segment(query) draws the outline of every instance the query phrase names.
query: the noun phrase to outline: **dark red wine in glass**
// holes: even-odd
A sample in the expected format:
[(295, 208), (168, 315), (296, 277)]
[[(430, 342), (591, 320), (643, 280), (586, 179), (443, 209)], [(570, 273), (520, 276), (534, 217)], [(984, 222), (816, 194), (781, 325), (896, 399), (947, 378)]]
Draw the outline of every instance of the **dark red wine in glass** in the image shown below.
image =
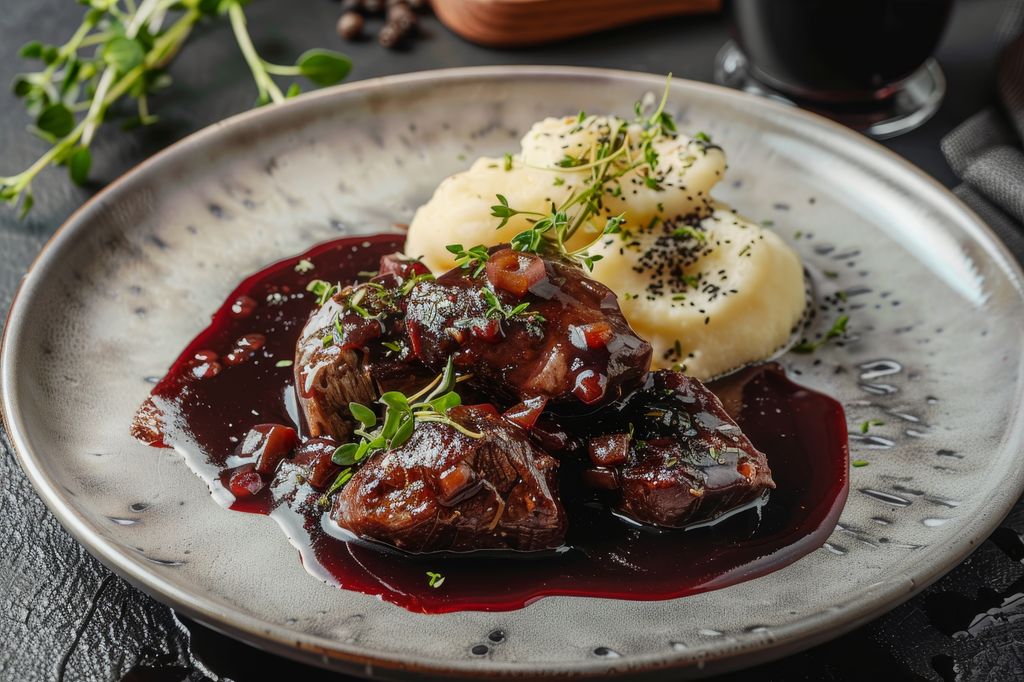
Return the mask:
[(938, 44), (949, 16), (952, 0), (725, 0), (724, 5), (733, 38), (720, 52), (716, 63), (716, 81), (754, 93), (783, 99), (824, 114), (878, 137), (890, 137), (919, 126), (937, 110), (945, 90), (943, 74), (931, 56)]

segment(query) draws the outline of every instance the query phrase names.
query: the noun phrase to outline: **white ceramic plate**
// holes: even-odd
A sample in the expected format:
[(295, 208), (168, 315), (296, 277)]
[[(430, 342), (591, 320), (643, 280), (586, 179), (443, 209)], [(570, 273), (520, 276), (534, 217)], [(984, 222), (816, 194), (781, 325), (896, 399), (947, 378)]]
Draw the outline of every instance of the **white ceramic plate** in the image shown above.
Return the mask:
[[(999, 522), (1022, 489), (1022, 334), (1024, 319), (1020, 270), (978, 218), (935, 182), (873, 142), (820, 118), (718, 87), (677, 80), (669, 100), (683, 130), (704, 130), (725, 147), (731, 169), (716, 193), (756, 219), (769, 220), (802, 254), (811, 271), (838, 273), (830, 282), (848, 292), (853, 341), (809, 355), (782, 358), (796, 380), (840, 398), (849, 413), (852, 457), (870, 464), (853, 470), (850, 498), (829, 544), (776, 573), (714, 592), (659, 603), (552, 597), (513, 612), (416, 615), (368, 596), (329, 587), (310, 577), (272, 519), (224, 511), (176, 453), (145, 448), (127, 433), (131, 416), (158, 377), (240, 279), (264, 265), (339, 234), (384, 231), (406, 221), (444, 176), (465, 167), (467, 158), (512, 150), (529, 124), (542, 116), (579, 111), (630, 113), (633, 100), (663, 87), (661, 76), (585, 69), (529, 67), (460, 69), (357, 82), (237, 117), (194, 135), (145, 163), (93, 199), (58, 232), (27, 276), (9, 315), (2, 355), (3, 414), (22, 464), (45, 502), (69, 530), (107, 565), (157, 598), (222, 631), (289, 656), (360, 674), (386, 676), (521, 675), (637, 673), (705, 674), (781, 656), (846, 631), (904, 600), (962, 560)], [(867, 418), (886, 422), (863, 437), (856, 427)], [(487, 639), (498, 628), (506, 634), (499, 644)]]

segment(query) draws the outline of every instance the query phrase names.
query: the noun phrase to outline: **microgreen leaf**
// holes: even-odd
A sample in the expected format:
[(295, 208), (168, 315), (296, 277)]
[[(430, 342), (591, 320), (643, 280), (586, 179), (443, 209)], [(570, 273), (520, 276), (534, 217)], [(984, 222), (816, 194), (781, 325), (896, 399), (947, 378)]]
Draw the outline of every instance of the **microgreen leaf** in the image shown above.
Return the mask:
[(85, 147), (78, 147), (71, 156), (68, 162), (68, 166), (71, 179), (76, 184), (80, 185), (84, 184), (87, 180), (92, 161), (89, 149)]
[(35, 40), (27, 43), (20, 48), (19, 54), (22, 58), (33, 59), (39, 59), (43, 56), (44, 45), (39, 41)]
[(49, 106), (44, 109), (37, 118), (36, 123), (36, 127), (40, 130), (51, 135), (56, 138), (62, 138), (70, 134), (75, 125), (75, 121), (74, 116), (70, 109), (62, 103), (57, 103)]
[(353, 417), (361, 423), (366, 428), (371, 428), (377, 423), (377, 417), (373, 410), (359, 403), (353, 402), (349, 402), (349, 410)]
[(357, 443), (346, 443), (336, 449), (332, 457), (332, 462), (339, 465), (351, 465), (356, 463), (355, 456), (359, 446)]
[(399, 447), (407, 442), (413, 433), (415, 426), (415, 422), (413, 418), (410, 417), (406, 419), (398, 426), (395, 434), (391, 440), (391, 445), (396, 448)]
[(461, 397), (453, 391), (449, 391), (441, 396), (430, 401), (429, 404), (435, 411), (441, 414), (445, 414), (448, 410), (461, 404)]
[(351, 72), (352, 62), (346, 55), (334, 51), (316, 48), (303, 53), (298, 59), (296, 64), (301, 74), (317, 85), (322, 86), (334, 85), (342, 80)]
[(104, 46), (102, 52), (103, 60), (119, 74), (125, 74), (141, 64), (145, 57), (145, 51), (141, 43), (137, 40), (122, 36), (117, 36), (110, 39)]
[(405, 411), (409, 411), (409, 404), (408, 399), (403, 393), (396, 391), (387, 391), (379, 397), (379, 402), (385, 405), (390, 409), (394, 410)]
[(17, 76), (12, 83), (12, 91), (15, 96), (19, 98), (23, 98), (37, 90), (36, 86), (29, 80), (21, 76)]
[(394, 438), (403, 416), (408, 413), (393, 409), (386, 410), (384, 422), (381, 431), (381, 436), (390, 441)]

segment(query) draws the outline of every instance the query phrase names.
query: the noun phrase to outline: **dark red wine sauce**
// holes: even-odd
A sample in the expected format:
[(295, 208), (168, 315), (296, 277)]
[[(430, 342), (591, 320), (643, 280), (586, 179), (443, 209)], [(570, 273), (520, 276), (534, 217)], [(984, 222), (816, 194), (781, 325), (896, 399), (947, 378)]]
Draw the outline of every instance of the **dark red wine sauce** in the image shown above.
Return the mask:
[[(322, 493), (305, 482), (303, 467), (285, 459), (271, 484), (253, 497), (238, 501), (227, 488), (227, 471), (246, 462), (236, 454), (239, 442), (254, 424), (280, 423), (302, 430), (293, 395), (293, 354), (297, 338), (316, 300), (305, 288), (311, 279), (352, 282), (360, 271), (376, 269), (379, 256), (401, 250), (403, 239), (397, 234), (342, 239), (318, 246), (298, 257), (272, 265), (242, 282), (153, 390), (152, 399), (161, 414), (163, 438), (155, 444), (177, 449), (207, 482), (217, 501), (233, 510), (272, 515), (285, 530), (310, 573), (343, 588), (374, 595), (415, 612), (438, 613), (466, 610), (514, 610), (548, 594), (645, 600), (674, 598), (720, 588), (782, 568), (822, 545), (836, 525), (848, 492), (848, 454), (845, 418), (841, 405), (831, 398), (792, 383), (772, 366), (747, 370), (710, 386), (732, 407), (744, 432), (768, 457), (777, 486), (766, 503), (700, 529), (661, 531), (639, 527), (616, 517), (575, 484), (570, 467), (564, 467), (560, 490), (570, 523), (564, 548), (544, 554), (457, 555), (408, 555), (346, 536), (316, 503)], [(439, 587), (431, 587), (427, 571), (445, 576)]]

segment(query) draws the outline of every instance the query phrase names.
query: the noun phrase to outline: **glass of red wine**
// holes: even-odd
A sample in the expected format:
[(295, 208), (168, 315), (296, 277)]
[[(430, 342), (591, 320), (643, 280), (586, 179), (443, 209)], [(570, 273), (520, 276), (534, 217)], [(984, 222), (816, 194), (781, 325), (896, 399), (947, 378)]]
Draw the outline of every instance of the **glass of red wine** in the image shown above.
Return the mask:
[(724, 45), (716, 58), (715, 79), (718, 83), (813, 110), (880, 139), (896, 136), (920, 126), (936, 112), (945, 93), (945, 78), (933, 55), (949, 17), (952, 0), (724, 0), (724, 10), (729, 19), (733, 39)]

